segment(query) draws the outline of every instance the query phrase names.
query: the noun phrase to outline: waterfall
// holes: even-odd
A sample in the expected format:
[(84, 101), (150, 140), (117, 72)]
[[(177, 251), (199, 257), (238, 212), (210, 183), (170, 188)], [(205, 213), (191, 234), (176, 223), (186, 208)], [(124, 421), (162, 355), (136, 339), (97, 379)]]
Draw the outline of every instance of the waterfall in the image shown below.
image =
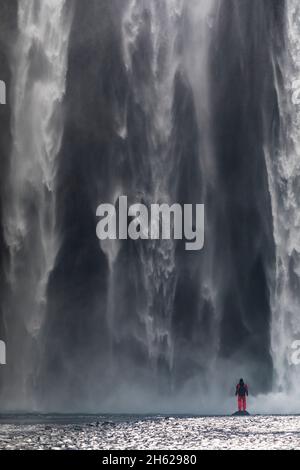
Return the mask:
[[(18, 6), (18, 22), (19, 34), (16, 46), (13, 74), (13, 120), (12, 124), (13, 146), (10, 163), (10, 171), (7, 183), (7, 194), (4, 223), (6, 243), (9, 249), (9, 264), (7, 272), (11, 295), (7, 305), (6, 319), (10, 346), (18, 356), (14, 359), (22, 364), (18, 372), (23, 381), (21, 393), (26, 393), (27, 382), (34, 380), (34, 369), (35, 361), (32, 355), (32, 347), (25, 342), (37, 340), (39, 331), (44, 318), (47, 284), (50, 273), (53, 267), (59, 243), (56, 232), (55, 213), (56, 160), (60, 150), (63, 131), (62, 103), (65, 92), (68, 44), (71, 22), (71, 12), (65, 0), (45, 0), (41, 1), (21, 0)], [(16, 330), (20, 336), (15, 344)]]
[[(297, 367), (292, 363), (293, 343), (300, 335), (298, 292), (300, 288), (299, 149), (300, 9), (298, 0), (90, 0), (18, 0), (18, 29), (14, 46), (8, 53), (13, 79), (6, 82), (8, 108), (11, 113), (11, 146), (7, 167), (3, 164), (5, 188), (0, 188), (1, 206), (0, 219), (5, 257), (0, 257), (0, 274), (5, 270), (5, 283), (0, 301), (0, 332), (7, 347), (3, 402), (7, 406), (78, 411), (180, 410), (222, 412), (231, 404), (232, 384), (244, 375), (254, 394), (270, 392), (274, 365), (277, 391), (297, 382)], [(183, 240), (98, 240), (96, 233), (96, 207), (105, 202), (117, 206), (124, 194), (129, 204), (205, 204), (205, 247), (198, 252), (186, 252)], [(7, 141), (0, 139), (0, 151)]]
[[(286, 4), (286, 49), (274, 64), (280, 116), (280, 131), (279, 140), (270, 148), (265, 149), (273, 216), (274, 236), (276, 247), (276, 266), (275, 279), (271, 289), (272, 310), (273, 314), (271, 330), (272, 346), (272, 353), (274, 364), (276, 389), (282, 391), (296, 387), (298, 374), (296, 365), (292, 361), (294, 340), (299, 340), (300, 330), (299, 312), (300, 308), (299, 290), (300, 286), (300, 203), (299, 195), (300, 187), (300, 109), (299, 104), (295, 99), (300, 76), (300, 3), (294, 0), (289, 0)], [(279, 73), (284, 79), (280, 82)]]

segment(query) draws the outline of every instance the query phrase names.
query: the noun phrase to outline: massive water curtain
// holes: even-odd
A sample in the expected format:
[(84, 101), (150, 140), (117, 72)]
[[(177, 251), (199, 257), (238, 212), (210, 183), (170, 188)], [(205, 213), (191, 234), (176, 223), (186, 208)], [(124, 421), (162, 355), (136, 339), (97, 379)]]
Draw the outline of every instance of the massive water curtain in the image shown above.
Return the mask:
[[(253, 393), (270, 391), (272, 368), (270, 349), (270, 331), (274, 364), (280, 385), (285, 381), (285, 362), (292, 340), (297, 339), (298, 241), (297, 237), (298, 107), (291, 104), (299, 70), (298, 49), (297, 3), (289, 0), (93, 0), (85, 3), (80, 0), (19, 0), (18, 39), (13, 58), (12, 151), (4, 204), (5, 237), (9, 250), (7, 269), (8, 289), (3, 300), (8, 341), (7, 394), (15, 389), (14, 403), (23, 406), (18, 394), (43, 397), (39, 403), (46, 409), (131, 411), (156, 409), (225, 411), (225, 395), (231, 400), (232, 384), (241, 375), (247, 376)], [(100, 202), (116, 204), (121, 195), (128, 195), (128, 204), (179, 203), (205, 203), (205, 250), (187, 253), (181, 240), (108, 240), (99, 242), (96, 236), (96, 209)], [(285, 21), (286, 43), (276, 42)], [(273, 319), (271, 330), (269, 288), (271, 286)], [(274, 237), (276, 242), (276, 274), (274, 267)], [(30, 393), (36, 382), (40, 390)]]
[(71, 11), (64, 0), (45, 0), (41, 1), (21, 0), (18, 6), (18, 21), (19, 35), (16, 47), (14, 66), (13, 105), (13, 148), (10, 163), (10, 173), (7, 182), (7, 198), (5, 210), (5, 236), (9, 251), (8, 277), (11, 295), (7, 303), (6, 319), (8, 326), (9, 342), (21, 365), (16, 372), (16, 381), (22, 385), (20, 393), (26, 392), (28, 384), (35, 378), (31, 374), (36, 365), (33, 355), (33, 342), (38, 339), (38, 335), (45, 311), (47, 282), (59, 247), (55, 229), (55, 193), (56, 159), (60, 149), (63, 130), (62, 102), (65, 91), (68, 43), (71, 21)]
[(275, 137), (272, 148), (266, 147), (266, 156), (272, 205), (275, 245), (276, 243), (276, 267), (275, 278), (272, 284), (271, 295), (273, 316), (271, 329), (272, 335), (272, 352), (275, 374), (275, 390), (290, 391), (299, 384), (299, 372), (297, 366), (293, 361), (293, 342), (299, 339), (300, 331), (299, 313), (300, 309), (299, 293), (300, 283), (300, 225), (299, 212), (300, 202), (299, 198), (300, 182), (300, 108), (297, 99), (299, 87), (300, 69), (300, 6), (298, 1), (290, 0), (286, 2), (285, 32), (286, 48), (279, 58), (274, 57), (274, 70), (277, 70), (277, 89), (280, 117), (279, 139)]

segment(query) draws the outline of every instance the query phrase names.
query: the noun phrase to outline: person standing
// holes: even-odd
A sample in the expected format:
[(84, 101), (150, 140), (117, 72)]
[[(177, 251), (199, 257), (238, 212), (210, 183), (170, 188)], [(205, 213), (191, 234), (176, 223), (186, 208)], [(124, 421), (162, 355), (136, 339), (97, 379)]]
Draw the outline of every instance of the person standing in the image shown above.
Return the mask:
[(239, 382), (236, 386), (236, 392), (235, 394), (238, 398), (238, 410), (239, 412), (244, 411), (245, 413), (247, 406), (247, 402), (246, 398), (248, 395), (248, 388), (247, 384), (245, 384), (243, 379), (241, 378)]

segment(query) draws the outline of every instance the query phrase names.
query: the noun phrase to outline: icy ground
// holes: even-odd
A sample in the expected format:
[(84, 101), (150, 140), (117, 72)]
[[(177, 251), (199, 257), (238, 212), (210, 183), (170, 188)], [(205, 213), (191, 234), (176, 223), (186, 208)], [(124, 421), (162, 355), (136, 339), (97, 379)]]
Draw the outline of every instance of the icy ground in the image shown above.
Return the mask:
[(300, 449), (300, 416), (262, 416), (240, 417), (192, 417), (136, 416), (73, 416), (65, 417), (59, 416), (11, 417), (4, 416), (0, 417), (0, 449), (103, 449), (110, 450), (139, 449), (143, 450), (160, 449), (172, 450), (221, 449)]

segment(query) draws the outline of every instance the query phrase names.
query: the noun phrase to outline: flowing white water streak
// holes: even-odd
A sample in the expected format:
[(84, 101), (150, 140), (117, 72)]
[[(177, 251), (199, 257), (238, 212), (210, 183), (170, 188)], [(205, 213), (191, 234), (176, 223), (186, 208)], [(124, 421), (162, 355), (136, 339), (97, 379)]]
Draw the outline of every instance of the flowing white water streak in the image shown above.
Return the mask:
[(272, 352), (276, 377), (276, 388), (280, 390), (291, 390), (299, 384), (299, 367), (294, 364), (292, 358), (293, 351), (292, 346), (294, 341), (300, 338), (300, 299), (299, 295), (300, 285), (300, 106), (295, 99), (295, 87), (300, 78), (300, 4), (298, 0), (287, 0), (286, 5), (286, 42), (287, 50), (286, 55), (279, 64), (284, 80), (284, 88), (281, 89), (277, 80), (277, 89), (280, 111), (280, 124), (281, 128), (280, 145), (271, 150), (266, 144), (265, 151), (271, 197), (276, 251), (276, 274), (271, 296), (273, 317), (271, 330)]
[(48, 277), (53, 266), (58, 247), (55, 230), (55, 192), (56, 158), (60, 149), (63, 131), (61, 107), (65, 91), (68, 46), (71, 23), (71, 11), (64, 0), (20, 0), (18, 7), (18, 23), (19, 35), (15, 53), (13, 103), (13, 146), (8, 184), (8, 198), (5, 209), (5, 235), (10, 255), (10, 263), (8, 275), (15, 303), (19, 303), (17, 309), (29, 334), (33, 335), (37, 334), (42, 320)]
[[(220, 4), (221, 0), (187, 0), (187, 14), (189, 25), (184, 53), (185, 69), (193, 92), (194, 104), (197, 117), (200, 139), (198, 143), (198, 156), (202, 179), (201, 196), (201, 202), (206, 203), (209, 191), (213, 188), (218, 191), (216, 164), (213, 142), (211, 134), (213, 128), (211, 102), (211, 97), (214, 93), (213, 82), (209, 75), (210, 67), (209, 63), (211, 42), (214, 37), (215, 31), (218, 26)], [(210, 221), (210, 214), (205, 214), (205, 238), (210, 241), (205, 247), (202, 260), (202, 277), (200, 275), (199, 290), (203, 299), (211, 308), (211, 320), (214, 324), (213, 333), (209, 339), (209, 356), (205, 360), (205, 366), (211, 375), (211, 381), (216, 380), (216, 362), (219, 351), (220, 334), (219, 327), (221, 319), (219, 313), (221, 309), (219, 303), (220, 291), (219, 282), (216, 275), (216, 268), (218, 262), (213, 241), (215, 237), (215, 226)], [(203, 313), (200, 306), (198, 313), (200, 319)], [(204, 360), (201, 356), (200, 362)], [(202, 356), (206, 357), (203, 351)]]
[[(172, 154), (170, 141), (173, 123), (172, 115), (174, 92), (174, 81), (179, 63), (177, 44), (179, 29), (178, 25), (182, 14), (183, 0), (166, 0), (159, 2), (155, 1), (131, 0), (123, 17), (123, 31), (124, 61), (134, 93), (135, 99), (147, 117), (147, 140), (149, 147), (149, 154), (146, 159), (150, 166), (149, 180), (152, 184), (151, 194), (147, 194), (141, 187), (142, 198), (149, 203), (172, 203), (172, 192), (168, 185), (169, 177), (176, 164), (176, 156)], [(147, 296), (145, 312), (140, 312), (141, 321), (145, 322), (149, 355), (155, 365), (158, 359), (163, 357), (171, 368), (173, 349), (171, 334), (171, 323), (176, 280), (175, 271), (175, 244), (172, 240), (150, 241), (140, 249), (141, 262), (143, 266), (145, 291)], [(151, 80), (143, 82), (136, 78), (133, 58), (136, 50), (140, 47), (139, 40), (146, 30), (151, 49), (151, 64), (150, 68)]]

